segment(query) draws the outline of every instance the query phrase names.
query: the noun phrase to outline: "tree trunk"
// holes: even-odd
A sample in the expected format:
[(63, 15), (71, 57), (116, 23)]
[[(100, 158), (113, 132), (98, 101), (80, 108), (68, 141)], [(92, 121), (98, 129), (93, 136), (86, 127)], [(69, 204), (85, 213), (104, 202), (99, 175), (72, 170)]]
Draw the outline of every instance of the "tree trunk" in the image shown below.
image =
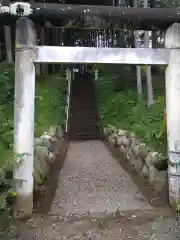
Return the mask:
[[(46, 28), (42, 27), (40, 29), (40, 43), (41, 45), (45, 45), (45, 29)], [(41, 74), (43, 75), (47, 75), (48, 73), (48, 65), (46, 64), (41, 64)]]
[[(136, 66), (136, 72), (137, 84), (138, 100), (141, 101), (142, 99), (142, 83), (141, 72), (141, 68), (140, 66)], [(139, 45), (138, 38), (139, 40), (139, 36), (138, 31), (136, 31), (134, 32), (134, 36), (135, 48), (141, 47)], [(137, 0), (134, 0), (134, 7), (137, 7)]]
[(12, 48), (11, 33), (11, 27), (9, 26), (4, 26), (5, 41), (6, 51), (6, 58), (8, 63), (12, 63), (13, 61)]

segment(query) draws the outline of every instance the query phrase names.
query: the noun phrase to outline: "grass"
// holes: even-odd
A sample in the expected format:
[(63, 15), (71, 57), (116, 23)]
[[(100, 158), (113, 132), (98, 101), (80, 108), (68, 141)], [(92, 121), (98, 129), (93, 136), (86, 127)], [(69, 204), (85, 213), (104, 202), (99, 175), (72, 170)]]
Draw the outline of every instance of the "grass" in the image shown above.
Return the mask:
[(153, 86), (154, 96), (155, 102), (153, 106), (147, 108), (147, 93), (145, 87), (143, 87), (143, 98), (142, 102), (137, 102), (137, 94), (136, 83), (130, 86), (126, 86), (120, 91), (115, 91), (115, 81), (111, 80), (117, 78), (112, 76), (105, 75), (100, 78), (96, 83), (97, 88), (98, 98), (101, 119), (103, 125), (110, 124), (117, 126), (119, 128), (125, 129), (134, 132), (138, 138), (144, 142), (148, 143), (148, 146), (153, 149), (162, 153), (166, 156), (167, 143), (166, 142), (166, 134), (164, 134), (159, 138), (157, 137), (160, 132), (163, 116), (165, 104), (165, 86), (163, 77), (153, 76)]
[(65, 94), (62, 93), (65, 91), (66, 83), (63, 77), (61, 76), (55, 75), (57, 76), (48, 76), (36, 82), (36, 95), (35, 116), (35, 136), (39, 136), (45, 131), (47, 131), (50, 126), (53, 126), (57, 124), (62, 124), (65, 118)]

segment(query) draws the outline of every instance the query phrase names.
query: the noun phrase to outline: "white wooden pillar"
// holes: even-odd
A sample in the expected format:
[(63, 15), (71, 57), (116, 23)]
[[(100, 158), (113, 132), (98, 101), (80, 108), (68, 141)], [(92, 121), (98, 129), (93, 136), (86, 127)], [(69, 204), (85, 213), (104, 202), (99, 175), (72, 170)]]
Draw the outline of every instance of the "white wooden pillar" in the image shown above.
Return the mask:
[(165, 47), (172, 49), (170, 56), (169, 64), (166, 70), (166, 105), (167, 123), (168, 153), (169, 165), (168, 169), (169, 189), (169, 199), (170, 203), (173, 208), (179, 208), (180, 202), (180, 51), (179, 53), (180, 45), (180, 24), (175, 22), (167, 31), (165, 37)]
[(99, 74), (98, 69), (95, 69), (94, 73), (95, 75), (95, 81), (97, 81), (99, 77)]
[(33, 23), (29, 19), (25, 18), (21, 18), (17, 20), (16, 27), (16, 40), (15, 45), (16, 49), (15, 56), (15, 90), (14, 113), (14, 152), (15, 156), (14, 171), (14, 185), (17, 196), (17, 200), (15, 205), (13, 213), (15, 218), (20, 218), (29, 217), (32, 215), (33, 203), (33, 176), (34, 134), (34, 116), (35, 82), (35, 67), (33, 62), (34, 58), (33, 51), (33, 47), (36, 43), (36, 32)]

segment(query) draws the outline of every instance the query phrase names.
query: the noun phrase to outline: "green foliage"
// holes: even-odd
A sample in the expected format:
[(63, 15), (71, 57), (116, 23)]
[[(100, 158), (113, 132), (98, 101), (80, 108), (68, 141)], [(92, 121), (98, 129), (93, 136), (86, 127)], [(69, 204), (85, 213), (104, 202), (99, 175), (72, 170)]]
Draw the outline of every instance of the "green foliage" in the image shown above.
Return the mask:
[(37, 136), (41, 135), (44, 131), (47, 131), (50, 126), (58, 124), (62, 124), (65, 118), (65, 93), (64, 93), (66, 89), (67, 88), (65, 79), (60, 75), (57, 74), (56, 76), (49, 76), (42, 78), (38, 78), (36, 82), (36, 98), (35, 119), (35, 135)]
[(152, 147), (166, 155), (166, 138), (165, 134), (159, 138), (158, 137), (162, 122), (164, 110), (165, 102), (163, 91), (164, 87), (163, 85), (164, 81), (163, 79), (159, 79), (159, 84), (157, 84), (157, 76), (153, 79), (155, 90), (154, 88), (155, 98), (155, 103), (152, 107), (147, 107), (146, 92), (144, 89), (143, 96), (143, 101), (140, 103), (138, 103), (137, 98), (137, 91), (135, 87), (127, 88), (115, 93), (114, 88), (116, 83), (107, 77), (102, 77), (96, 83), (100, 113), (101, 118), (103, 125), (110, 124), (114, 125), (120, 128), (128, 130), (134, 132), (142, 141), (147, 142)]
[(14, 97), (14, 66), (15, 65), (4, 62), (0, 64), (0, 86), (1, 84), (0, 93), (0, 126), (1, 124), (0, 133), (0, 150), (1, 154), (0, 161), (0, 167), (3, 165), (7, 164), (8, 166), (9, 162), (5, 160), (7, 160), (10, 158), (12, 150), (13, 132), (13, 105), (12, 105)]
[(1, 83), (0, 92), (0, 105), (3, 105), (13, 101), (14, 93), (14, 65), (12, 64), (6, 63), (8, 62), (4, 62), (0, 64), (0, 85)]

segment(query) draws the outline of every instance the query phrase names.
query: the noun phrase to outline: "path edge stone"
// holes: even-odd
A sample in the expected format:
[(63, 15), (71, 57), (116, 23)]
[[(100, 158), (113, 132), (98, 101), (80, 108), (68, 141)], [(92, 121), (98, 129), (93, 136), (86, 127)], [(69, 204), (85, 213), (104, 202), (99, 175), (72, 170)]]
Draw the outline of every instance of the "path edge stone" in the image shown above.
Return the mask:
[(154, 190), (160, 193), (168, 186), (168, 176), (166, 167), (167, 163), (167, 158), (162, 155), (161, 153), (153, 151), (146, 144), (142, 142), (136, 137), (134, 133), (127, 131), (123, 129), (120, 129), (112, 125), (107, 125), (103, 127), (104, 139), (107, 143), (116, 148), (124, 162), (127, 161), (130, 168), (134, 170), (141, 178), (147, 182), (152, 186)]

